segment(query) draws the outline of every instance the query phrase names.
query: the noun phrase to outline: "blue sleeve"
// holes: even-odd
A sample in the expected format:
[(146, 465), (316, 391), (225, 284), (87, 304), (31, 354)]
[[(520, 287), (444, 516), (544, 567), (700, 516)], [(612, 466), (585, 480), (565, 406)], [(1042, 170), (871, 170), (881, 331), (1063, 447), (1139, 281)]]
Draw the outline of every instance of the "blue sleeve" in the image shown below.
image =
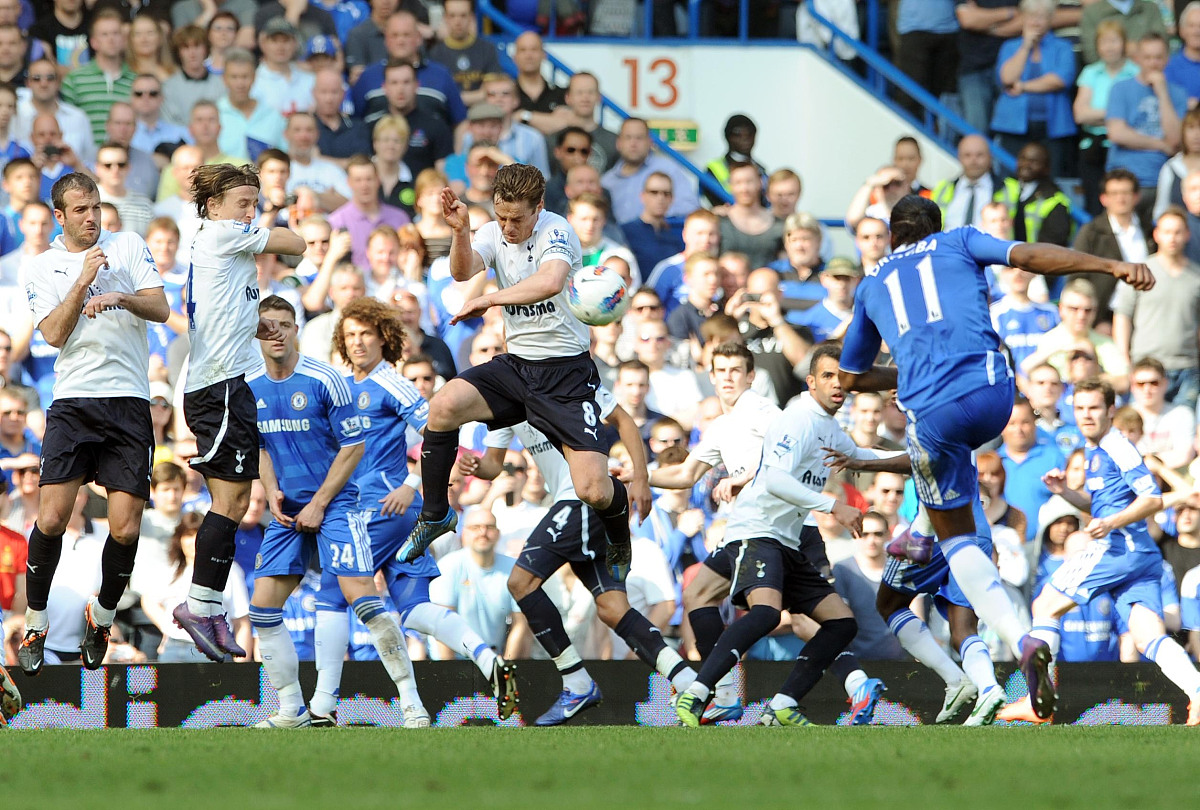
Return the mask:
[(1010, 265), (1009, 258), (1010, 252), (1019, 242), (999, 239), (984, 232), (973, 226), (969, 226), (954, 231), (961, 234), (963, 247), (968, 256), (981, 266), (996, 265)]
[(415, 430), (419, 432), (425, 428), (428, 417), (428, 403), (419, 396), (411, 402), (405, 403), (393, 394), (389, 393), (387, 404), (394, 414)]
[(852, 320), (846, 329), (840, 363), (840, 368), (853, 373), (863, 373), (870, 370), (880, 350), (882, 339), (876, 326), (867, 315), (863, 301), (865, 284), (861, 284), (855, 296)]
[(1044, 67), (1044, 72), (1054, 74), (1060, 77), (1066, 85), (1065, 92), (1074, 82), (1077, 75), (1075, 55), (1069, 43), (1057, 37), (1052, 37), (1052, 47), (1045, 50), (1044, 55), (1045, 62)]
[(995, 64), (995, 76), (998, 86), (1002, 87), (1001, 70), (1004, 63), (1014, 55), (1022, 42), (1022, 38), (1012, 38), (1004, 41), (1001, 46)]
[[(347, 388), (344, 396), (339, 396), (330, 390), (330, 385), (321, 385), (322, 399), (331, 426), (341, 448), (363, 443), (365, 439), (361, 419)], [(342, 386), (346, 386), (345, 381), (338, 379)]]
[(1160, 586), (1162, 605), (1163, 609), (1171, 607), (1180, 608), (1180, 600), (1176, 580), (1172, 566), (1164, 560), (1162, 564), (1163, 569)]
[(1110, 90), (1105, 118), (1118, 118), (1129, 122), (1133, 111), (1130, 103), (1131, 97), (1128, 91), (1130, 83), (1137, 81), (1132, 79), (1118, 81)]
[(1188, 111), (1188, 97), (1186, 89), (1176, 85), (1169, 85), (1169, 93), (1176, 110), (1177, 115), (1182, 119)]

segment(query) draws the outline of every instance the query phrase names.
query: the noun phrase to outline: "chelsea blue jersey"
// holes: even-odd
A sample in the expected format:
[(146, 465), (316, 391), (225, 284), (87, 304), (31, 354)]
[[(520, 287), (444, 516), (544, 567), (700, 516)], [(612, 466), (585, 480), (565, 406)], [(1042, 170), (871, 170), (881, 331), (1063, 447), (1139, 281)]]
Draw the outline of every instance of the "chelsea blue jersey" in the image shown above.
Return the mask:
[(408, 474), (406, 432), (407, 425), (419, 432), (424, 428), (428, 417), (428, 405), (413, 384), (396, 372), (390, 364), (381, 361), (362, 381), (356, 381), (352, 375), (347, 378), (364, 433), (366, 444), (363, 457), (358, 466), (353, 480), (358, 485), (361, 509), (377, 509), (383, 496), (402, 484)]
[(1031, 301), (1022, 307), (1011, 301), (1003, 299), (992, 306), (991, 311), (993, 322), (998, 334), (1011, 352), (1015, 368), (1019, 369), (1023, 361), (1035, 352), (1038, 343), (1042, 336), (1061, 322), (1057, 309), (1051, 305)]
[[(284, 511), (293, 514), (307, 504), (323, 483), (339, 451), (344, 447), (362, 443), (364, 439), (359, 417), (355, 410), (349, 387), (339, 372), (329, 365), (302, 355), (290, 377), (279, 381), (270, 379), (263, 365), (247, 376), (247, 381), (256, 399), (260, 446), (267, 451), (273, 465), (279, 488), (284, 493)], [(352, 479), (332, 500), (329, 507), (357, 508), (358, 494)]]
[(1009, 265), (1009, 253), (1019, 243), (996, 239), (971, 226), (934, 234), (914, 245), (902, 247), (870, 269), (856, 290), (853, 318), (847, 330), (840, 366), (851, 373), (863, 373), (871, 369), (883, 341), (887, 344), (899, 370), (898, 399), (904, 408), (919, 414), (989, 386), (1011, 375), (989, 312), (987, 282), (983, 268), (993, 264)]
[[(1087, 449), (1085, 489), (1091, 496), (1091, 513), (1094, 518), (1105, 518), (1116, 514), (1128, 507), (1138, 496), (1161, 496), (1161, 492), (1153, 475), (1148, 469), (1134, 445), (1113, 428), (1100, 441), (1098, 445)], [(1157, 545), (1149, 535), (1144, 518), (1112, 532), (1108, 539), (1111, 551), (1116, 553), (1133, 552), (1159, 553)]]

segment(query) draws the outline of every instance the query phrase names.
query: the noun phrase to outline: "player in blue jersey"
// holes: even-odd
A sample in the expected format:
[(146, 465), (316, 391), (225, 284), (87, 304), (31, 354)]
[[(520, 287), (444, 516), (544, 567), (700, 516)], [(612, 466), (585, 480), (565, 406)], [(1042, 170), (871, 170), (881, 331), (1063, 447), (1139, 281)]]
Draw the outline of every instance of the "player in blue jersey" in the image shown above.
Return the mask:
[(998, 334), (1011, 353), (1014, 368), (1020, 370), (1022, 362), (1034, 353), (1040, 337), (1060, 323), (1059, 311), (1052, 305), (1031, 300), (1028, 294), (1032, 273), (1016, 268), (1005, 268), (1001, 274), (1008, 286), (1008, 292), (990, 308), (993, 324)]
[[(1138, 652), (1156, 663), (1167, 677), (1190, 698), (1187, 725), (1200, 725), (1200, 675), (1186, 651), (1167, 634), (1163, 618), (1161, 582), (1163, 574), (1163, 557), (1147, 528), (1146, 520), (1162, 508), (1161, 490), (1135, 447), (1111, 425), (1115, 407), (1115, 392), (1108, 382), (1093, 378), (1076, 383), (1074, 402), (1076, 422), (1087, 443), (1085, 484), (1083, 492), (1068, 489), (1063, 470), (1052, 470), (1043, 477), (1048, 488), (1093, 518), (1084, 529), (1094, 541), (1082, 552), (1067, 560), (1051, 577), (1032, 607), (1034, 636), (1042, 640), (1057, 655), (1060, 639), (1060, 618), (1077, 605), (1084, 605), (1102, 593), (1113, 596), (1121, 623), (1128, 628)], [(1003, 719), (1035, 719), (1019, 715), (1014, 704), (1014, 710)], [(1037, 719), (1048, 719), (1050, 715), (1037, 712)]]
[[(946, 683), (944, 704), (934, 721), (939, 724), (952, 721), (972, 699), (977, 700), (964, 725), (969, 726), (990, 725), (1005, 700), (1005, 692), (998, 684), (988, 647), (978, 634), (978, 619), (950, 570), (947, 559), (935, 546), (927, 563), (918, 564), (906, 558), (907, 547), (914, 532), (919, 536), (932, 536), (927, 509), (921, 507), (911, 527), (885, 545), (889, 556), (877, 594), (876, 609), (906, 651), (918, 661), (936, 672)], [(850, 457), (831, 448), (826, 448), (826, 464), (834, 471), (890, 472), (911, 475), (911, 460), (903, 455), (875, 459)], [(923, 594), (930, 595), (949, 626), (951, 641), (960, 654), (961, 667), (953, 661), (930, 631), (926, 622), (909, 608), (913, 598)], [(978, 498), (972, 508), (978, 531), (974, 542), (990, 558), (992, 554), (992, 539), (982, 500)]]
[[(1050, 276), (1080, 271), (1110, 274), (1138, 289), (1150, 289), (1155, 281), (1147, 266), (1103, 259), (1056, 246), (1002, 241), (969, 226), (941, 233), (941, 211), (933, 201), (910, 194), (894, 207), (891, 218), (893, 253), (872, 267), (856, 292), (853, 320), (847, 330), (841, 362), (842, 383), (848, 391), (897, 391), (897, 403), (908, 417), (907, 443), (919, 501), (927, 507), (932, 526), (953, 574), (979, 617), (1019, 656), (1021, 669), (1035, 696), (1034, 706), (1039, 716), (1048, 716), (1054, 701), (1048, 671), (1051, 655), (1045, 642), (1028, 634), (1000, 584), (996, 567), (973, 540), (978, 532), (972, 512), (979, 488), (971, 453), (977, 447), (997, 437), (1007, 423), (1015, 396), (1012, 374), (989, 316), (985, 266), (999, 264)], [(896, 367), (873, 366), (883, 342), (888, 345)], [(917, 537), (918, 547), (930, 539)]]
[[(403, 328), (393, 309), (373, 298), (359, 298), (344, 307), (334, 331), (334, 349), (353, 371), (346, 378), (366, 437), (365, 451), (352, 479), (359, 489), (359, 505), (368, 531), (376, 570), (382, 570), (394, 605), (405, 627), (437, 639), (451, 649), (471, 657), (491, 684), (501, 720), (510, 717), (518, 704), (514, 665), (503, 660), (456, 612), (429, 602), (429, 583), (440, 575), (437, 563), (426, 554), (409, 563), (399, 562), (395, 556), (415, 524), (422, 505), (419, 476), (408, 473), (406, 429), (423, 430), (428, 414), (427, 403), (412, 383), (398, 374), (394, 364), (401, 359), (404, 342)], [(323, 576), (317, 606), (317, 684), (310, 706), (314, 725), (335, 725), (338, 690), (348, 641), (347, 603), (334, 577), (327, 571)]]
[(265, 533), (256, 562), (250, 617), (258, 635), (263, 666), (279, 696), (279, 712), (261, 723), (259, 727), (292, 728), (312, 725), (299, 685), (297, 653), (283, 621), (282, 607), (303, 576), (315, 545), (323, 570), (334, 575), (348, 602), (369, 630), (384, 665), (400, 693), (405, 727), (428, 727), (430, 719), (419, 698), (402, 631), (376, 592), (372, 551), (364, 520), (358, 510), (358, 490), (351, 479), (364, 451), (363, 429), (346, 380), (331, 366), (298, 354), (296, 315), (288, 301), (271, 295), (259, 303), (259, 315), (272, 321), (281, 337), (261, 341), (265, 365), (248, 375), (247, 382), (256, 404), (260, 439), (259, 469), (273, 519)]

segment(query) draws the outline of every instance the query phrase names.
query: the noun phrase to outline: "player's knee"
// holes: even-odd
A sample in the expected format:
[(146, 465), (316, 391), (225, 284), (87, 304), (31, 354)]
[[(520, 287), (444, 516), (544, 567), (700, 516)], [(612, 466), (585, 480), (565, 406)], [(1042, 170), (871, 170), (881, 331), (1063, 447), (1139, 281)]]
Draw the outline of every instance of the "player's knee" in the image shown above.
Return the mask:
[(519, 601), (526, 597), (539, 587), (541, 581), (520, 567), (514, 566), (507, 583), (508, 591), (514, 600)]
[(851, 643), (857, 635), (858, 627), (857, 622), (853, 617), (829, 620), (821, 624), (821, 629), (828, 634), (839, 649), (843, 649)]
[(573, 482), (577, 494), (582, 501), (594, 509), (600, 510), (609, 506), (612, 496), (612, 488), (609, 479), (605, 476), (588, 477), (582, 480)]
[(781, 610), (771, 605), (757, 604), (752, 607), (746, 617), (753, 620), (759, 629), (763, 630), (763, 636), (771, 632), (778, 627), (782, 616)]
[(597, 614), (601, 621), (607, 626), (615, 629), (617, 625), (629, 610), (630, 606), (624, 595), (619, 592), (610, 592), (604, 596), (613, 598), (602, 598), (596, 600)]

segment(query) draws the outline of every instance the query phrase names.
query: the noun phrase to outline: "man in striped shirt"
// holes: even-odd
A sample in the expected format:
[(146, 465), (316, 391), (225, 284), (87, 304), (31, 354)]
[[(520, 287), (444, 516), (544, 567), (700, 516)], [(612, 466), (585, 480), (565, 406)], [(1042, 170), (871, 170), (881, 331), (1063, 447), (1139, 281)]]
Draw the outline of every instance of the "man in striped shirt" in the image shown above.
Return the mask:
[(127, 37), (124, 30), (122, 16), (114, 9), (105, 8), (97, 12), (92, 20), (89, 36), (89, 43), (93, 53), (92, 61), (70, 72), (62, 82), (61, 96), (64, 101), (82, 109), (88, 117), (94, 140), (98, 142), (105, 140), (105, 123), (109, 108), (114, 102), (130, 100), (135, 73), (124, 61)]

